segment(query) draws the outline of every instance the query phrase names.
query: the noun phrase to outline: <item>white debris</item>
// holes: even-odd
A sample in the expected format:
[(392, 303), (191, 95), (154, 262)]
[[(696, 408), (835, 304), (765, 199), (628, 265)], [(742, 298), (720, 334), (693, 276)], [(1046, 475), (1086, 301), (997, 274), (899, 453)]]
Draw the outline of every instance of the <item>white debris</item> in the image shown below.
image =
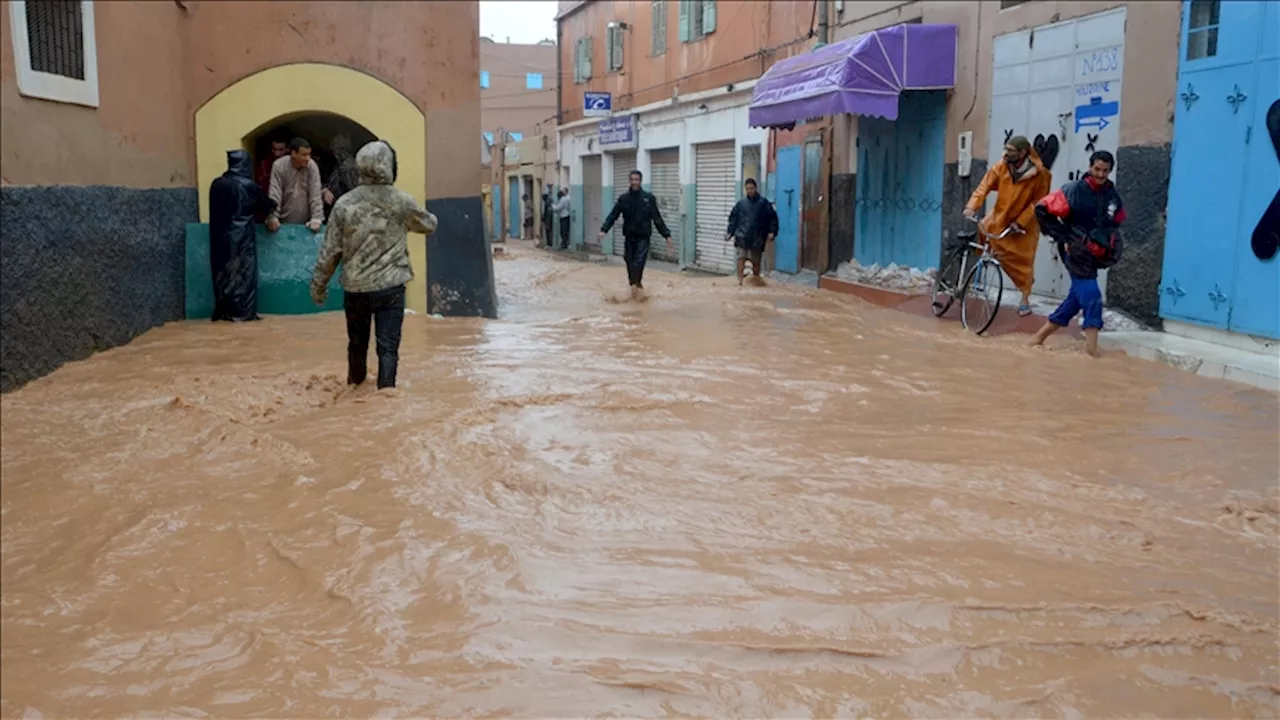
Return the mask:
[(855, 260), (840, 264), (835, 273), (839, 279), (886, 289), (909, 292), (927, 292), (933, 287), (935, 269), (931, 268), (924, 270), (899, 265), (895, 263), (883, 267), (878, 264), (864, 266)]

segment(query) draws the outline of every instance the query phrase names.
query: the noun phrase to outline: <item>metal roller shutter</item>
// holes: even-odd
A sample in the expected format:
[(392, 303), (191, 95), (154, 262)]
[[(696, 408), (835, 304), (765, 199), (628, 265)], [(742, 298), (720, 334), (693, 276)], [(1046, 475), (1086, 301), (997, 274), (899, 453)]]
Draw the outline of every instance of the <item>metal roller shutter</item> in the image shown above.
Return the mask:
[(657, 199), (660, 212), (672, 235), (672, 240), (669, 245), (657, 232), (656, 227), (653, 232), (650, 256), (657, 259), (678, 263), (682, 234), (682, 219), (680, 211), (681, 189), (679, 174), (679, 149), (668, 149), (651, 152), (650, 185), (651, 191)]
[[(614, 202), (629, 190), (629, 173), (637, 167), (637, 156), (635, 152), (613, 153), (614, 164), (613, 177)], [(619, 220), (615, 225), (613, 230), (614, 240), (614, 255), (623, 256), (624, 252), (624, 237), (622, 231), (623, 222)]]
[(729, 215), (736, 200), (735, 183), (735, 142), (729, 141), (698, 145), (695, 150), (696, 212), (696, 240), (694, 265), (701, 269), (713, 272), (734, 273), (736, 268), (736, 257), (733, 244), (725, 241), (725, 232)]

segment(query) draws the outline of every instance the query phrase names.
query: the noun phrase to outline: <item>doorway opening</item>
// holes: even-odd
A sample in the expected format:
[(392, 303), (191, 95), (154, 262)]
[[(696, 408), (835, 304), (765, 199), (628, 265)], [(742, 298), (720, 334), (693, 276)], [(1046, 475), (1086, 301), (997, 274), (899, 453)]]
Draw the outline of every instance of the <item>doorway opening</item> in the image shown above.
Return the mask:
[[(305, 138), (312, 145), (312, 156), (319, 168), (322, 184), (327, 184), (338, 163), (333, 147), (335, 138), (345, 136), (350, 142), (350, 152), (352, 156), (365, 145), (378, 139), (373, 133), (362, 125), (342, 115), (323, 112), (300, 112), (275, 118), (257, 127), (243, 138), (243, 147), (252, 154), (256, 176), (261, 169), (260, 163), (273, 157), (272, 143), (283, 143), (286, 147), (294, 137)], [(326, 221), (332, 206), (325, 206)]]

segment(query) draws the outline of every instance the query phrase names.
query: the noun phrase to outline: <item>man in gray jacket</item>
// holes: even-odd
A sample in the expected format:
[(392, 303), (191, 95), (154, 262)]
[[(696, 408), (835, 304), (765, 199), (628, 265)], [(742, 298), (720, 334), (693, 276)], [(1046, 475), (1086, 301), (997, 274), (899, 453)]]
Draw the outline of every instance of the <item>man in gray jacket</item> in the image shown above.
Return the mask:
[(430, 234), (437, 228), (437, 218), (419, 206), (411, 196), (393, 186), (396, 175), (396, 153), (386, 141), (375, 141), (363, 147), (356, 156), (361, 185), (339, 198), (333, 208), (311, 282), (311, 297), (318, 304), (323, 304), (327, 294), (327, 286), (340, 261), (344, 265), (341, 277), (348, 336), (349, 384), (358, 385), (366, 379), (371, 323), (376, 325), (376, 348), (379, 361), (377, 383), (379, 389), (394, 387), (405, 304), (405, 286), (413, 277), (407, 244), (407, 232)]

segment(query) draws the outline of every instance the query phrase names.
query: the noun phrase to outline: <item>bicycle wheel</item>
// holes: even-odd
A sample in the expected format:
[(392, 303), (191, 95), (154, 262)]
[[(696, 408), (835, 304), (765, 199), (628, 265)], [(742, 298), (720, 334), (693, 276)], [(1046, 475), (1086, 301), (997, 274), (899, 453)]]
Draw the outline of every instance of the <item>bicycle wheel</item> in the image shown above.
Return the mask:
[(937, 271), (932, 291), (932, 312), (937, 317), (943, 316), (951, 307), (958, 293), (962, 278), (960, 276), (964, 255), (968, 249), (967, 245), (962, 244), (951, 252), (942, 264), (941, 269)]
[(980, 336), (990, 327), (999, 311), (1003, 288), (1003, 273), (999, 261), (981, 257), (967, 275), (961, 297), (961, 318), (963, 326)]

